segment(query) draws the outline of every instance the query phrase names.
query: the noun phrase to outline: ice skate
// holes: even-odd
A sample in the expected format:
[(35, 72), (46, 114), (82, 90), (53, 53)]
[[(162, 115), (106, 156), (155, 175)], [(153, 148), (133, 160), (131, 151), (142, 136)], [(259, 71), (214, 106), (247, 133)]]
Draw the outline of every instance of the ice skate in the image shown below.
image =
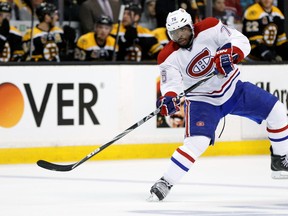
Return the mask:
[(279, 155), (274, 155), (272, 149), (272, 147), (270, 147), (271, 155), (271, 167), (272, 173), (271, 177), (274, 179), (288, 179), (288, 155), (281, 156)]
[(162, 177), (162, 178), (157, 181), (151, 188), (150, 191), (151, 195), (150, 196), (147, 200), (147, 201), (154, 202), (160, 201), (164, 199), (168, 194), (173, 185), (172, 185), (168, 182)]

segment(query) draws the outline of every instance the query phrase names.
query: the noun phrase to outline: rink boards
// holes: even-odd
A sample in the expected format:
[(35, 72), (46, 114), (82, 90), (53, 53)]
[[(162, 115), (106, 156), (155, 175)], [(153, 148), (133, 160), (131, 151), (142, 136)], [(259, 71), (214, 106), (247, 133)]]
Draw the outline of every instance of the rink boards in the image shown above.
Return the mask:
[[(109, 141), (129, 127), (150, 113), (155, 110), (156, 95), (159, 78), (159, 72), (156, 65), (107, 65), (57, 66), (2, 66), (0, 72), (0, 102), (1, 106), (0, 113), (0, 163), (32, 163), (41, 158), (54, 161), (72, 161), (81, 159), (99, 146)], [(150, 120), (121, 139), (92, 159), (106, 159), (155, 158), (169, 157), (176, 147), (182, 144), (184, 128), (157, 128), (157, 117)], [(222, 137), (216, 140), (216, 145), (208, 150), (206, 155), (268, 154), (269, 143), (266, 139), (265, 123), (259, 125), (246, 119), (233, 116), (227, 116), (226, 124)], [(240, 65), (242, 79), (254, 83), (275, 95), (288, 107), (287, 69), (288, 65), (268, 65), (256, 66)], [(217, 138), (223, 126), (222, 120), (216, 132)]]

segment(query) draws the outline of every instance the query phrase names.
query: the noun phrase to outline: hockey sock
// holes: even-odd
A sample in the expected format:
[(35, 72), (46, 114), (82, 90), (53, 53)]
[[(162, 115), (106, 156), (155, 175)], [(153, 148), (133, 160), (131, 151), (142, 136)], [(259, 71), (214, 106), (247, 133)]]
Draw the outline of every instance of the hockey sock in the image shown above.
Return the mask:
[(272, 146), (273, 152), (274, 155), (278, 155), (282, 156), (288, 154), (288, 130), (287, 117), (286, 110), (283, 104), (278, 101), (273, 108), (267, 118), (267, 126), (268, 136)]
[(285, 126), (281, 128), (275, 129), (273, 129), (267, 128), (269, 139), (271, 143), (274, 155), (281, 155), (279, 156), (287, 155), (288, 153), (288, 125)]
[(173, 185), (179, 182), (182, 177), (188, 172), (195, 161), (207, 148), (208, 147), (210, 142), (210, 138), (202, 136), (192, 136), (194, 137), (189, 137), (184, 140), (184, 145), (176, 149), (171, 158), (170, 163), (167, 170), (164, 174), (164, 179), (166, 179), (169, 183)]

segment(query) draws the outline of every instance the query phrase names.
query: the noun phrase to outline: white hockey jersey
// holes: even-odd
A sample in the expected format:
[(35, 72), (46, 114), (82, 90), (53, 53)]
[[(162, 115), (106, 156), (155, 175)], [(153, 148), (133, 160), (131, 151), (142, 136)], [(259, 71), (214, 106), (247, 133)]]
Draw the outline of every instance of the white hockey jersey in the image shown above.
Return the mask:
[(227, 101), (235, 90), (236, 84), (239, 79), (240, 72), (236, 64), (249, 54), (251, 48), (250, 47), (249, 41), (242, 33), (223, 24), (218, 20), (214, 18), (207, 18), (202, 21), (194, 25), (194, 38), (192, 47), (187, 49), (185, 48), (180, 48), (175, 42), (170, 41), (158, 55), (158, 63), (160, 68), (161, 78), (161, 94), (164, 95), (168, 92), (171, 91), (179, 94), (208, 75), (214, 72), (215, 70), (213, 59), (217, 49), (225, 44), (230, 42), (232, 44), (233, 54), (237, 54), (239, 56), (235, 61), (235, 69), (224, 78), (213, 77), (186, 95), (186, 99), (196, 101), (201, 101), (216, 105), (220, 105)]

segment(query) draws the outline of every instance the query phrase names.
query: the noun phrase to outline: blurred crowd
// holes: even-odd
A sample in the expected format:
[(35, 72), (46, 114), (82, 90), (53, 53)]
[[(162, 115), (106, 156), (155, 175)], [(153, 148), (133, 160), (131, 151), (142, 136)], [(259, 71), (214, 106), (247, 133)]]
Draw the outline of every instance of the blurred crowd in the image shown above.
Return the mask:
[[(54, 61), (58, 62), (67, 61), (156, 61), (158, 54), (169, 41), (165, 26), (167, 14), (179, 8), (185, 9), (191, 16), (194, 24), (206, 18), (208, 0), (107, 0), (0, 0), (0, 62), (19, 61)], [(288, 60), (288, 43), (285, 32), (285, 19), (283, 14), (277, 6), (277, 1), (273, 0), (209, 0), (212, 7), (212, 15), (231, 28), (236, 28), (249, 38), (252, 49), (250, 55), (244, 61), (264, 61), (279, 62)], [(10, 23), (13, 21), (28, 21), (30, 26), (26, 31), (22, 32)], [(61, 26), (58, 18), (65, 20), (66, 24)], [(77, 27), (72, 27), (71, 22), (79, 23)]]

